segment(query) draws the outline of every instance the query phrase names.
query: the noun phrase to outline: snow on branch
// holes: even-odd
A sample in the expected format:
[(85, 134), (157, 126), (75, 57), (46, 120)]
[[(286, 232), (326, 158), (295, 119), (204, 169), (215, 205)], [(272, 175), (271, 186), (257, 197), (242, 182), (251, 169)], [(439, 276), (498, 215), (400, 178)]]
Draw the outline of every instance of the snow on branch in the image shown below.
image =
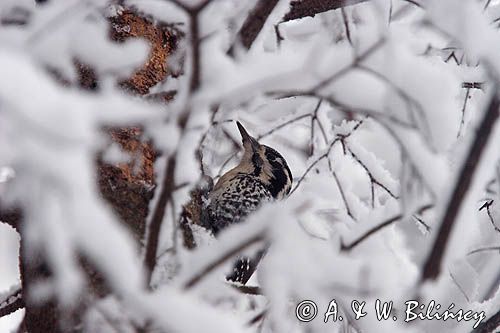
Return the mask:
[(249, 49), (261, 31), (268, 18), (272, 11), (276, 6), (280, 0), (258, 0), (255, 5), (246, 18), (244, 22), (237, 35), (238, 39), (230, 48), (227, 53), (233, 55), (234, 51), (234, 48), (241, 44), (244, 48)]
[[(295, 0), (291, 2), (290, 11), (284, 16), (283, 21), (289, 21), (298, 19), (306, 17), (313, 17), (317, 14), (328, 11), (355, 5), (358, 4), (369, 1), (370, 0), (326, 0), (322, 1), (312, 0)], [(419, 7), (421, 6), (420, 1), (414, 0), (404, 0), (414, 5)]]
[(14, 286), (10, 288), (10, 290), (4, 293), (0, 294), (0, 318), (8, 315), (24, 307), (24, 301), (22, 297), (22, 290), (20, 286)]
[[(468, 14), (456, 0), (437, 1), (423, 6), (421, 1), (309, 0), (280, 1), (192, 0), (128, 1), (104, 8), (96, 0), (69, 4), (52, 0), (16, 16), (12, 1), (0, 3), (0, 42), (0, 167), (11, 167), (17, 176), (1, 185), (1, 197), (19, 207), (0, 207), (0, 220), (18, 229), (21, 236), (21, 279), (26, 268), (47, 272), (39, 289), (41, 307), (48, 299), (63, 324), (89, 331), (126, 328), (132, 331), (227, 332), (327, 332), (344, 330), (398, 332), (404, 324), (400, 321), (353, 320), (346, 313), (351, 300), (389, 299), (398, 302), (415, 294), (443, 299), (464, 307), (487, 309), (490, 318), (477, 328), (490, 333), (498, 323), (498, 296), (491, 292), (498, 276), (497, 266), (499, 225), (493, 203), (498, 201), (499, 169), (492, 174), (480, 162), (498, 163), (493, 137), (500, 105), (495, 84), (500, 76), (500, 50), (494, 25), (483, 18), (499, 7), (491, 1)], [(242, 222), (233, 224), (215, 237), (202, 221), (216, 183), (237, 162), (243, 147), (234, 121), (240, 121), (259, 142), (281, 153), (293, 177), (290, 195), (280, 202), (263, 203)], [(293, 308), (302, 298), (328, 304), (334, 297), (341, 305), (344, 323), (298, 322)], [(252, 164), (269, 157), (269, 165), (252, 169), (265, 187), (280, 178), (275, 154), (253, 154)], [(234, 261), (242, 257), (255, 258), (241, 284), (228, 283), (224, 277)], [(0, 299), (0, 317), (32, 303), (22, 299), (20, 288)], [(441, 323), (416, 323), (410, 327), (414, 332), (443, 331)], [(117, 148), (114, 141), (124, 126), (134, 126), (135, 139), (123, 138)], [(113, 201), (114, 211), (102, 200), (108, 192), (121, 193), (126, 200)], [(452, 322), (450, 332), (470, 332), (472, 327)], [(131, 88), (138, 74), (149, 83), (137, 89)], [(453, 235), (464, 228), (467, 238), (462, 246)], [(135, 220), (136, 200), (141, 202), (143, 220)], [(446, 261), (445, 254), (454, 245), (454, 262)], [(137, 176), (147, 163), (148, 182)], [(481, 105), (490, 93), (494, 96), (484, 111)], [(105, 172), (104, 166), (124, 171), (119, 174)], [(116, 186), (129, 179), (138, 180), (131, 186)], [(63, 322), (72, 312), (75, 307), (75, 322)], [(37, 258), (42, 268), (34, 267), (30, 257)], [(485, 223), (464, 223), (480, 217)], [(115, 41), (108, 39), (110, 25)], [(254, 170), (272, 172), (267, 177)], [(80, 304), (81, 294), (91, 294)], [(176, 48), (165, 46), (175, 40)], [(167, 33), (173, 26), (178, 33)]]

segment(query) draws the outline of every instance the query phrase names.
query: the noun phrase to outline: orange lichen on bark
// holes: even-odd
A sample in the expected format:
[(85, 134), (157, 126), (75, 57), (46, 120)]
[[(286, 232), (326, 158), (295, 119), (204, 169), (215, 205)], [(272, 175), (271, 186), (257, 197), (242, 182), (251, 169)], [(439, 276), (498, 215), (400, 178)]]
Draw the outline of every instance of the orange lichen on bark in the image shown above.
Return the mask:
[(176, 36), (163, 25), (156, 23), (151, 19), (130, 10), (124, 10), (118, 15), (110, 18), (111, 28), (111, 38), (116, 41), (120, 42), (130, 38), (145, 38), (151, 47), (147, 62), (129, 78), (120, 83), (127, 89), (142, 95), (147, 94), (150, 88), (165, 79), (168, 73), (167, 63), (166, 63), (168, 55), (172, 52), (176, 42)]
[[(101, 151), (96, 158), (97, 180), (101, 195), (140, 244), (145, 234), (149, 203), (153, 196), (155, 183), (154, 164), (157, 154), (150, 140), (144, 138), (141, 126), (132, 126), (121, 128), (106, 128), (102, 130), (109, 134), (110, 142), (115, 142), (132, 158), (127, 163), (109, 163), (103, 160)], [(33, 286), (42, 278), (49, 278), (52, 274), (43, 253), (38, 253), (39, 260), (33, 262), (34, 254), (30, 253), (29, 261), (25, 250), (26, 240), (21, 236), (21, 258), (20, 263), (21, 277), (26, 310), (24, 319), (19, 332), (29, 331), (34, 333), (57, 332), (67, 331), (61, 324), (81, 330), (83, 319), (88, 307), (92, 305), (93, 299), (105, 296), (110, 291), (100, 271), (94, 268), (92, 263), (84, 257), (80, 258), (83, 270), (87, 274), (89, 292), (74, 309), (60, 307), (55, 298), (43, 303), (31, 302), (29, 296)], [(166, 26), (130, 9), (125, 9), (116, 16), (109, 18), (111, 38), (117, 42), (123, 41), (128, 38), (144, 38), (150, 45), (150, 53), (147, 61), (129, 78), (118, 83), (131, 94), (146, 95), (151, 88), (167, 78), (168, 74), (167, 59), (175, 47), (177, 35), (169, 32)], [(75, 65), (80, 75), (77, 84), (80, 88), (90, 91), (99, 91), (99, 75), (90, 67), (75, 59)], [(165, 103), (173, 97), (174, 92), (156, 93), (147, 97), (150, 102)], [(66, 86), (73, 84), (54, 71), (54, 79)], [(66, 317), (72, 320), (66, 323)]]
[(120, 145), (123, 150), (131, 156), (131, 160), (126, 163), (118, 163), (117, 165), (122, 171), (127, 180), (131, 182), (143, 182), (153, 186), (154, 182), (154, 176), (153, 163), (157, 155), (149, 141), (144, 142), (142, 138), (142, 131), (140, 127), (131, 127), (127, 128), (116, 128), (111, 130), (110, 132), (112, 139)]
[(110, 139), (118, 144), (122, 150), (130, 156), (130, 159), (126, 162), (111, 164), (102, 160), (102, 158), (98, 158), (98, 181), (101, 193), (121, 219), (129, 228), (138, 241), (142, 239), (145, 229), (145, 223), (148, 212), (149, 201), (152, 197), (155, 183), (154, 164), (157, 154), (150, 141), (146, 141), (142, 136), (142, 129), (139, 127), (128, 127), (126, 128), (115, 128), (106, 130), (110, 135)]
[[(122, 220), (130, 229), (139, 241), (143, 238), (145, 230), (145, 223), (148, 212), (149, 201), (153, 195), (155, 181), (154, 164), (157, 154), (151, 142), (143, 138), (143, 132), (140, 126), (106, 129), (112, 141), (118, 143), (123, 151), (130, 154), (130, 162), (111, 164), (98, 159), (98, 180), (101, 192), (103, 196)], [(130, 9), (125, 9), (109, 19), (110, 23), (110, 35), (113, 40), (120, 42), (130, 38), (144, 38), (150, 46), (150, 53), (146, 62), (129, 78), (122, 80), (119, 84), (127, 91), (133, 94), (144, 95), (148, 94), (151, 87), (166, 79), (168, 75), (167, 58), (175, 48), (177, 35), (169, 31), (166, 26), (148, 17)], [(162, 93), (160, 97), (156, 94), (147, 100), (162, 103), (168, 102), (173, 96), (172, 92)]]

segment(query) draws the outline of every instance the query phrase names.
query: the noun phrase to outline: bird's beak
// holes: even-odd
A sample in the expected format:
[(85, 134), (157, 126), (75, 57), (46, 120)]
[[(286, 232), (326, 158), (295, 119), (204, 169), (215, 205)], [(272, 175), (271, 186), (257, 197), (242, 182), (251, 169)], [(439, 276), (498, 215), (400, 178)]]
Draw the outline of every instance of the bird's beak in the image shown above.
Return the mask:
[(246, 142), (247, 143), (251, 143), (250, 144), (253, 150), (257, 150), (259, 147), (260, 146), (257, 140), (249, 135), (245, 128), (244, 128), (240, 122), (237, 122), (237, 125), (239, 130), (242, 137), (242, 142), (245, 147)]

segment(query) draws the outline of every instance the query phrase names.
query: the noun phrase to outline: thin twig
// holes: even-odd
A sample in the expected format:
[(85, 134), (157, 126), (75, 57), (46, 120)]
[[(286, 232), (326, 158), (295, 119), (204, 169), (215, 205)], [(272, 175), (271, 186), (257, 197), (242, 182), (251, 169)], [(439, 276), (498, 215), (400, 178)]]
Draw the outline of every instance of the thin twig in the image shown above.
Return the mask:
[(500, 246), (492, 246), (490, 247), (485, 247), (477, 249), (470, 251), (467, 255), (477, 254), (477, 253), (493, 251), (498, 251), (500, 255)]
[(297, 96), (308, 97), (321, 98), (326, 101), (334, 107), (340, 111), (348, 115), (353, 112), (361, 115), (368, 116), (375, 118), (385, 119), (391, 122), (406, 128), (411, 129), (415, 129), (415, 126), (404, 121), (392, 115), (386, 113), (373, 110), (365, 108), (349, 106), (341, 102), (329, 95), (324, 95), (311, 90), (299, 90), (295, 91), (274, 91), (267, 93), (281, 99), (284, 98), (299, 97)]
[(412, 217), (418, 222), (426, 229), (427, 233), (428, 233), (432, 230), (430, 226), (426, 223), (419, 217), (415, 215)]
[(350, 208), (346, 197), (342, 186), (338, 177), (333, 168), (331, 161), (331, 159), (328, 159), (329, 168), (337, 185), (337, 189), (338, 188), (344, 203), (348, 215), (354, 220), (355, 220)]
[[(341, 246), (341, 251), (349, 251), (380, 230), (394, 223), (403, 218), (403, 214), (398, 214), (388, 219), (384, 222), (376, 226), (371, 229), (354, 241), (347, 245), (346, 246), (342, 241)], [(432, 205), (424, 205), (413, 215), (417, 214), (421, 214), (425, 211), (433, 207)]]
[(346, 135), (345, 134), (342, 138), (338, 137), (333, 140), (328, 147), (325, 153), (317, 157), (315, 161), (310, 164), (306, 170), (299, 179), (296, 184), (294, 188), (291, 190), (290, 195), (292, 195), (297, 189), (305, 178), (315, 165), (319, 163), (322, 160), (328, 157), (333, 148), (335, 144), (343, 141), (340, 139), (344, 139), (348, 137), (358, 129), (363, 122), (363, 120), (361, 120), (355, 125), (351, 131), (351, 132)]
[(215, 117), (221, 107), (217, 106), (213, 108), (212, 107), (211, 123), (210, 125), (203, 134), (200, 139), (197, 146), (196, 150), (196, 154), (198, 161), (199, 167), (201, 174), (202, 175), (206, 175), (206, 174), (203, 163), (203, 150), (205, 141), (209, 133), (212, 128), (226, 122), (230, 122), (233, 120), (215, 121)]
[(413, 118), (412, 107), (415, 107), (415, 110), (420, 119), (420, 121), (423, 125), (423, 130), (425, 135), (429, 136), (431, 132), (425, 113), (424, 109), (420, 102), (414, 98), (404, 90), (393, 82), (383, 74), (375, 70), (360, 63), (356, 63), (356, 68), (369, 73), (385, 83), (389, 86), (404, 100), (408, 107), (410, 117)]
[(322, 134), (325, 145), (328, 141), (328, 138), (326, 134), (326, 132), (322, 124), (322, 123), (318, 117), (317, 121), (318, 127), (319, 127)]
[(482, 205), (479, 210), (480, 211), (484, 209), (486, 209), (488, 217), (495, 231), (500, 232), (500, 228), (498, 227), (494, 221), (493, 217), (491, 213), (490, 208), (494, 201), (495, 200), (489, 200)]
[(219, 169), (219, 171), (217, 175), (214, 180), (220, 177), (222, 174), (225, 168), (229, 163), (232, 159), (236, 157), (238, 153), (238, 151), (235, 151), (225, 160)]
[(327, 86), (344, 75), (357, 66), (363, 61), (374, 53), (382, 47), (386, 43), (386, 39), (387, 38), (383, 37), (369, 47), (363, 52), (355, 57), (352, 63), (333, 74), (329, 77), (323, 80), (310, 89), (312, 91), (317, 91)]
[(311, 163), (302, 175), (297, 182), (295, 186), (291, 191), (289, 195), (291, 196), (296, 190), (300, 185), (307, 175), (312, 169), (318, 163), (325, 158), (327, 158), (334, 145), (340, 141), (340, 139), (336, 138), (329, 146), (326, 152), (318, 157), (313, 163)]
[(312, 156), (314, 153), (314, 134), (315, 122), (317, 119), (317, 114), (322, 103), (323, 99), (319, 99), (319, 100), (315, 108), (311, 118), (311, 122), (310, 127), (311, 125), (310, 140), (310, 151), (309, 156)]
[(395, 216), (378, 225), (370, 230), (354, 241), (347, 245), (345, 245), (342, 241), (341, 246), (341, 251), (346, 251), (346, 252), (351, 250), (365, 240), (382, 229), (388, 226), (401, 219), (404, 216), (401, 214), (399, 214)]
[(350, 45), (353, 46), (349, 24), (349, 22), (345, 8), (341, 8), (341, 12), (343, 20), (346, 36), (347, 39)]
[(298, 116), (288, 120), (262, 134), (257, 136), (258, 141), (259, 140), (264, 138), (272, 134), (278, 130), (283, 128), (302, 119), (306, 118), (311, 117), (311, 114), (304, 114), (299, 116)]
[(231, 143), (234, 149), (236, 150), (240, 148), (240, 143), (231, 136), (225, 128), (222, 128), (222, 132), (225, 136)]
[(251, 319), (248, 321), (247, 326), (252, 326), (259, 322), (263, 319), (264, 319), (267, 313), (267, 309), (264, 309), (256, 315)]
[(484, 6), (484, 10), (486, 10), (489, 6), (491, 2), (491, 0), (487, 0)]
[(466, 88), (466, 93), (462, 109), (461, 116), (461, 121), (459, 126), (459, 130), (457, 134), (457, 138), (460, 137), (464, 124), (465, 116), (466, 109), (468, 100), (469, 100), (470, 92), (471, 88)]
[[(399, 199), (399, 197), (392, 193), (393, 192), (386, 187), (386, 186), (376, 179), (372, 173), (363, 161), (349, 148), (348, 144), (347, 143), (346, 148), (359, 165), (365, 170), (369, 177), (372, 184), (372, 185), (375, 184), (382, 188), (385, 191), (392, 197), (395, 199)], [(373, 207), (373, 202), (372, 205)]]
[(462, 64), (463, 58), (460, 59), (460, 60), (456, 57), (455, 52), (456, 51), (452, 51), (446, 59), (445, 62), (448, 63), (452, 58), (455, 61), (456, 65), (460, 66)]
[(469, 298), (465, 292), (462, 287), (455, 278), (453, 274), (450, 272), (449, 274), (451, 278), (454, 283), (458, 288), (465, 298), (468, 303), (470, 303), (470, 299)]

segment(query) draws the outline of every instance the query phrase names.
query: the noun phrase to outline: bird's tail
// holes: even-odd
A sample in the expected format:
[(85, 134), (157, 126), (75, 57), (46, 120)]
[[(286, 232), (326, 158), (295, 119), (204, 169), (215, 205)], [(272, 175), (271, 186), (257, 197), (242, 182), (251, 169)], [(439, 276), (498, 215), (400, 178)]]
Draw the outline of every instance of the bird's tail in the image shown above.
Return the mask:
[(253, 257), (241, 257), (237, 259), (233, 266), (232, 272), (226, 276), (227, 281), (237, 282), (245, 285), (251, 277), (257, 268), (260, 261), (265, 254), (266, 250), (262, 249), (257, 252)]

